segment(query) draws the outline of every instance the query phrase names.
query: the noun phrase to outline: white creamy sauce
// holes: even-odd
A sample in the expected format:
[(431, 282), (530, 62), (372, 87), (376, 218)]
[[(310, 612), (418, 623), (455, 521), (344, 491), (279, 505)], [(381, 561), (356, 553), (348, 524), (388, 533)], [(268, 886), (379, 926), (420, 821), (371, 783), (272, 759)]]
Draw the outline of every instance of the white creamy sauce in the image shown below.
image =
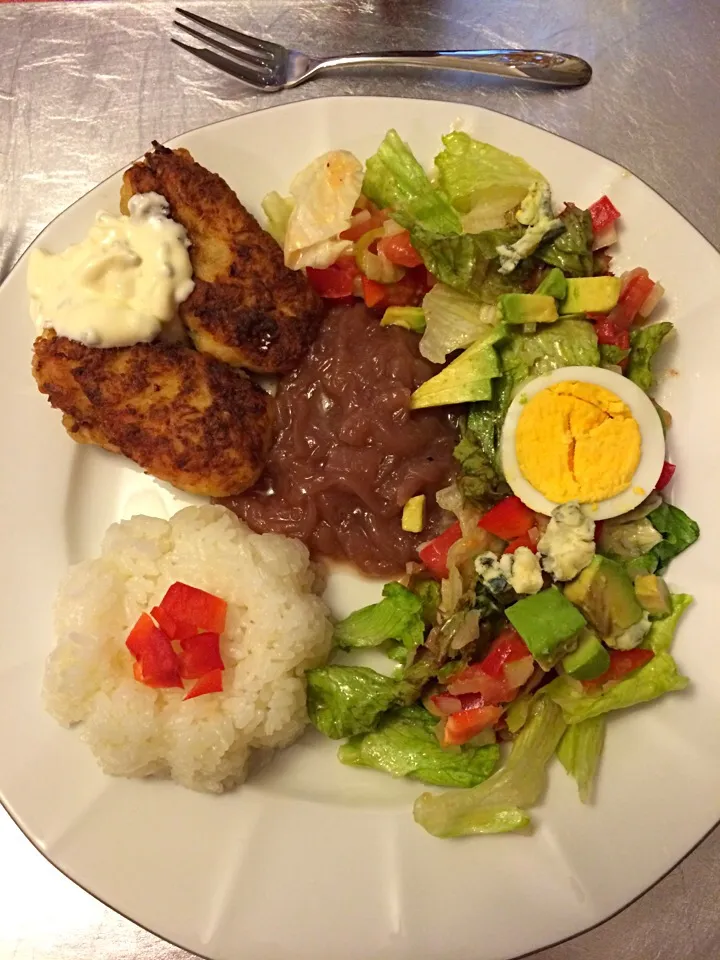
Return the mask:
[(84, 240), (57, 254), (35, 249), (30, 255), (28, 267), (28, 285), (32, 318), (39, 332), (52, 327), (57, 334), (93, 347), (110, 348), (152, 341), (164, 325), (174, 319), (179, 304), (186, 300), (194, 288), (188, 248), (190, 244), (185, 229), (168, 216), (169, 208), (165, 199), (156, 193), (134, 195), (129, 202), (129, 216), (115, 216), (101, 211)]

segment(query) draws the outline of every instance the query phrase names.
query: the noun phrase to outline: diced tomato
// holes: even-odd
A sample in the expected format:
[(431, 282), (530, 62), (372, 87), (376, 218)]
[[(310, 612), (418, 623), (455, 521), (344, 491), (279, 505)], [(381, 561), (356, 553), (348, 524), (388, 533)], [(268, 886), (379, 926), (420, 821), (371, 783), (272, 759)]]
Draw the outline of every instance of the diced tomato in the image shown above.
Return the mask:
[(158, 632), (162, 633), (151, 619), (146, 613), (142, 613), (126, 639), (126, 646), (136, 660), (140, 657), (143, 650), (148, 644), (152, 643), (154, 634)]
[(463, 694), (477, 694), (482, 695), (484, 703), (491, 704), (506, 703), (513, 699), (514, 692), (504, 678), (492, 677), (484, 670), (482, 664), (476, 663), (467, 667), (453, 678), (448, 685), (447, 692), (453, 696), (459, 696)]
[(366, 305), (371, 308), (379, 305), (385, 301), (387, 285), (371, 280), (362, 275), (362, 282), (363, 298)]
[(482, 670), (490, 676), (502, 681), (506, 679), (504, 671), (505, 664), (531, 657), (530, 653), (524, 641), (513, 627), (506, 627), (498, 636), (493, 643), (488, 653), (481, 663)]
[(461, 525), (456, 521), (441, 534), (422, 547), (419, 551), (419, 558), (428, 570), (437, 578), (442, 579), (448, 576), (447, 558), (448, 552), (454, 543), (462, 537)]
[(200, 631), (208, 631), (220, 634), (224, 631), (227, 611), (227, 604), (224, 600), (205, 591), (180, 582), (174, 582), (167, 591), (160, 605), (170, 616), (177, 623), (181, 621), (192, 624)]
[(427, 705), (430, 712), (439, 717), (446, 717), (463, 709), (461, 699), (446, 693), (440, 693), (430, 697)]
[(405, 230), (401, 233), (391, 235), (378, 240), (378, 252), (386, 257), (391, 263), (410, 268), (417, 267), (423, 264), (422, 258), (411, 244), (409, 231)]
[(210, 672), (199, 678), (183, 699), (188, 700), (203, 695), (211, 693), (222, 692), (223, 688), (223, 672), (220, 668)]
[(669, 483), (673, 477), (676, 469), (675, 465), (665, 460), (661, 472), (655, 487), (656, 491), (662, 491)]
[(502, 713), (502, 708), (495, 706), (484, 706), (460, 711), (448, 717), (443, 734), (443, 746), (460, 745), (466, 743), (482, 731), (492, 726), (499, 720)]
[(523, 547), (530, 549), (533, 553), (537, 553), (537, 541), (530, 536), (529, 532), (510, 541), (503, 552), (506, 554), (514, 553), (518, 548)]
[(388, 219), (389, 215), (388, 210), (381, 210), (371, 214), (371, 216), (362, 220), (351, 226), (340, 234), (340, 239), (356, 241), (367, 232), (379, 228)]
[(463, 710), (470, 709), (474, 709), (485, 705), (484, 697), (480, 694), (472, 693), (468, 693), (464, 694), (460, 694), (457, 698)]
[(178, 658), (168, 637), (160, 630), (154, 627), (154, 633), (151, 641), (144, 644), (140, 656), (134, 669), (134, 676), (146, 685), (155, 688), (163, 688), (182, 687), (182, 681), (180, 675)]
[(315, 291), (322, 297), (328, 299), (339, 299), (353, 296), (353, 280), (359, 274), (359, 270), (353, 257), (342, 257), (335, 263), (324, 269), (308, 267), (307, 272), (308, 280)]
[(599, 200), (592, 204), (589, 208), (592, 224), (593, 232), (597, 233), (605, 229), (620, 217), (620, 213), (615, 207), (607, 196), (603, 195)]
[(204, 632), (180, 641), (182, 652), (179, 656), (181, 676), (185, 679), (197, 679), (212, 671), (225, 669), (219, 649), (219, 634), (211, 632)]
[(527, 533), (536, 521), (533, 513), (517, 496), (509, 496), (490, 509), (479, 521), (479, 526), (502, 539), (510, 541)]
[(384, 286), (385, 296), (382, 303), (382, 307), (399, 306), (419, 306), (422, 302), (424, 295), (431, 288), (428, 284), (428, 275), (426, 269), (422, 267), (409, 268), (404, 276), (399, 281)]
[(583, 686), (590, 691), (594, 691), (609, 683), (619, 681), (627, 675), (648, 663), (655, 656), (652, 650), (637, 648), (632, 650), (623, 651), (619, 650), (609, 650), (610, 666), (605, 673), (591, 681), (584, 681)]
[(617, 326), (607, 317), (603, 316), (601, 320), (598, 320), (595, 324), (595, 330), (599, 344), (610, 345), (616, 346), (621, 349), (626, 350), (630, 349), (630, 337), (627, 329), (623, 329)]
[(647, 271), (642, 268), (637, 268), (626, 278), (626, 282), (621, 291), (618, 303), (608, 315), (608, 319), (619, 328), (627, 330), (633, 323), (640, 309), (652, 292), (655, 285), (653, 280), (649, 277)]

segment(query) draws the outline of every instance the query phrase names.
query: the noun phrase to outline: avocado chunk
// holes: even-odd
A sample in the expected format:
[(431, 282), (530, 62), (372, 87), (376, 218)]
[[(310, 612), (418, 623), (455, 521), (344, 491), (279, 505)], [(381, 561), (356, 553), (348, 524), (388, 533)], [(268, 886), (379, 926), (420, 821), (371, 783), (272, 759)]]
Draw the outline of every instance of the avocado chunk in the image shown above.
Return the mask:
[(618, 302), (622, 281), (619, 277), (600, 276), (598, 277), (568, 278), (566, 295), (560, 306), (560, 313), (564, 315), (577, 313), (598, 312), (602, 313), (609, 312)]
[(620, 563), (597, 554), (588, 566), (581, 572), (577, 578), (564, 587), (565, 597), (579, 608), (587, 620), (602, 639), (618, 637), (642, 618), (643, 611), (636, 597), (632, 582), (627, 572)]
[(564, 300), (567, 293), (567, 279), (561, 270), (557, 267), (553, 267), (545, 276), (535, 291), (535, 294), (549, 295), (558, 300)]
[(662, 617), (668, 616), (672, 611), (672, 606), (669, 589), (663, 579), (653, 574), (644, 574), (636, 577), (634, 584), (636, 596), (643, 609), (653, 616)]
[(577, 648), (562, 659), (562, 665), (565, 673), (579, 681), (585, 681), (592, 680), (600, 676), (610, 668), (610, 657), (608, 652), (596, 635), (590, 628), (585, 628), (581, 633)]
[(409, 499), (404, 506), (402, 516), (401, 525), (403, 530), (408, 532), (417, 533), (421, 532), (424, 526), (425, 520), (425, 505), (426, 499), (424, 493)]
[(500, 362), (493, 345), (505, 337), (505, 328), (500, 325), (493, 329), (489, 335), (470, 346), (438, 374), (425, 382), (410, 397), (410, 408), (414, 409), (492, 399), (492, 379), (501, 376)]
[(396, 325), (417, 333), (423, 333), (426, 327), (426, 323), (424, 310), (420, 307), (409, 307), (390, 307), (386, 309), (381, 321), (381, 326)]
[(537, 293), (531, 294), (509, 293), (500, 296), (498, 300), (498, 306), (501, 318), (505, 323), (514, 324), (539, 323), (551, 323), (558, 319), (557, 305), (553, 296)]
[(585, 619), (581, 613), (563, 594), (557, 587), (553, 586), (536, 594), (527, 597), (506, 608), (505, 612), (510, 622), (521, 636), (537, 663), (545, 670), (551, 669), (553, 665), (572, 649), (575, 644), (577, 634), (586, 624)]

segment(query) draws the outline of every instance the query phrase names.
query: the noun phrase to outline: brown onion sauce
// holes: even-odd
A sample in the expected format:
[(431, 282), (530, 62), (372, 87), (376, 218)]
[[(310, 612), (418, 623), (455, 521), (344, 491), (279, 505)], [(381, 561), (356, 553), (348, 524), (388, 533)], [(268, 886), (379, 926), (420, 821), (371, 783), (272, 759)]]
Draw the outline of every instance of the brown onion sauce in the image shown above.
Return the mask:
[[(277, 396), (278, 435), (262, 478), (251, 491), (221, 501), (258, 532), (275, 532), (302, 539), (314, 556), (349, 561), (365, 573), (386, 576), (402, 573), (407, 562), (417, 558), (417, 547), (447, 526), (447, 516), (435, 503), (435, 492), (450, 482), (455, 472), (452, 450), (457, 440), (456, 416), (446, 408), (409, 412), (408, 405), (411, 392), (440, 369), (419, 355), (419, 336), (394, 326), (381, 328), (378, 318), (361, 305), (334, 307), (326, 317), (315, 344), (297, 370), (282, 380)], [(426, 494), (426, 523), (422, 534), (412, 534), (401, 530), (402, 507), (410, 496)]]

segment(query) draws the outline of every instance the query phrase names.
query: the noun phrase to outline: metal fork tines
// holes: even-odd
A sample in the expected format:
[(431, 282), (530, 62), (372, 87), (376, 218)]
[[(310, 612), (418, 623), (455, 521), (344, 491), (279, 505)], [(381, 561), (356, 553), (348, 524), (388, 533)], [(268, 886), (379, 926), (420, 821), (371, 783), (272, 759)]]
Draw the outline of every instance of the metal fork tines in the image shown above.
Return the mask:
[(199, 30), (180, 20), (173, 21), (174, 26), (207, 46), (195, 47), (172, 37), (172, 42), (205, 62), (262, 91), (273, 92), (295, 86), (324, 71), (345, 67), (392, 65), (460, 70), (540, 84), (571, 87), (581, 86), (590, 80), (592, 71), (586, 61), (571, 55), (548, 51), (504, 49), (482, 50), (421, 50), (389, 51), (347, 55), (319, 59), (270, 41), (250, 35), (177, 7), (178, 14), (203, 29)]

